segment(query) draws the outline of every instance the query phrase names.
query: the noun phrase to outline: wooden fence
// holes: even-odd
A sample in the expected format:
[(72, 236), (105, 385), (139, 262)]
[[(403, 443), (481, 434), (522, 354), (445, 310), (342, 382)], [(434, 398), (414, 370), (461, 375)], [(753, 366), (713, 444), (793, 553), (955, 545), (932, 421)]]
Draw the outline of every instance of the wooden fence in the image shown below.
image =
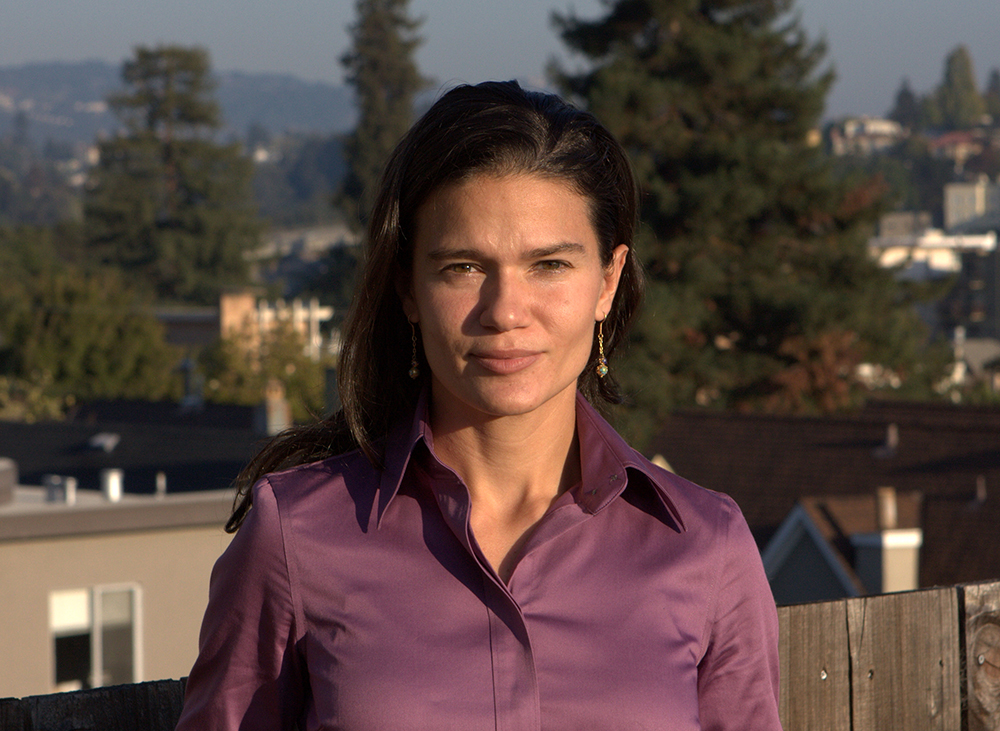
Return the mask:
[(992, 731), (1000, 728), (1000, 581), (779, 608), (782, 685), (781, 715), (786, 731), (930, 731)]
[(14, 699), (0, 699), (0, 731), (172, 731), (181, 713), (185, 683), (181, 680), (160, 681), (98, 688), (90, 690)]
[[(1000, 581), (828, 602), (779, 607), (782, 688), (781, 715), (785, 731), (992, 731), (1000, 729)], [(184, 681), (170, 680), (19, 699), (0, 699), (0, 731), (172, 731), (181, 710)]]

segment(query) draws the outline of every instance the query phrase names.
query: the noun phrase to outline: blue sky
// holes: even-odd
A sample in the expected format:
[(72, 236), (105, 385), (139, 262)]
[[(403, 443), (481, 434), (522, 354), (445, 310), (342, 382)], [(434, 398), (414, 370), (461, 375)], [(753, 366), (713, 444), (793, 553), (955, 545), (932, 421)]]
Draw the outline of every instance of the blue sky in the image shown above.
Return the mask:
[[(349, 43), (345, 27), (353, 18), (354, 0), (170, 0), (0, 0), (3, 31), (0, 46), (0, 65), (15, 65), (31, 61), (101, 59), (119, 63), (135, 44), (175, 43), (204, 45), (210, 50), (215, 68), (291, 73), (309, 80), (340, 81), (338, 59)], [(828, 116), (885, 113), (904, 75), (917, 91), (927, 91), (939, 81), (945, 54), (962, 42), (969, 47), (982, 83), (991, 68), (1000, 66), (1000, 0), (797, 0), (796, 9), (809, 36), (826, 39), (839, 79), (828, 100)], [(541, 83), (548, 58), (567, 55), (549, 23), (550, 11), (574, 9), (582, 18), (599, 14), (602, 0), (411, 0), (412, 15), (424, 18), (424, 44), (417, 57), (423, 71), (444, 86), (452, 82), (514, 77)]]

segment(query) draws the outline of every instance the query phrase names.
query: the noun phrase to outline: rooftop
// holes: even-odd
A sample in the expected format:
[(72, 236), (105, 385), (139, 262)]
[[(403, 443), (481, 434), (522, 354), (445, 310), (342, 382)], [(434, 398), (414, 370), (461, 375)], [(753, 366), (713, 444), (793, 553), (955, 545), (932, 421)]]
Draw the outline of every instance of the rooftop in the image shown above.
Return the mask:
[(827, 499), (834, 496), (863, 496), (867, 502), (880, 486), (892, 486), (900, 493), (922, 494), (918, 518), (924, 534), (920, 579), (921, 586), (945, 585), (1000, 577), (1000, 558), (996, 537), (1000, 516), (1000, 409), (936, 404), (873, 402), (857, 413), (827, 417), (784, 417), (713, 412), (682, 412), (669, 417), (650, 451), (662, 454), (678, 474), (703, 486), (731, 495), (741, 507), (760, 547), (764, 546), (796, 504), (805, 498)]
[(75, 504), (47, 501), (45, 488), (18, 486), (13, 489), (13, 501), (0, 505), (0, 541), (6, 541), (112, 533), (212, 525), (222, 528), (232, 509), (233, 490), (220, 490), (175, 494), (161, 496), (124, 494), (118, 502), (110, 502), (98, 491), (85, 490), (77, 492)]

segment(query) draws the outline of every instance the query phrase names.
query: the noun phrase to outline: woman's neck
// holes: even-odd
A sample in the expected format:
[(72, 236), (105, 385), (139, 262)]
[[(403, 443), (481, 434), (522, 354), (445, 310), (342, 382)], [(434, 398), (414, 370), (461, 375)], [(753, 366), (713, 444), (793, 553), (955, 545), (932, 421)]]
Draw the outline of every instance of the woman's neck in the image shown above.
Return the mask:
[(521, 549), (536, 525), (558, 496), (580, 481), (580, 457), (575, 428), (575, 388), (528, 414), (480, 419), (459, 418), (452, 412), (435, 411), (432, 398), (431, 422), (434, 436), (434, 451), (440, 460), (456, 471), (468, 487), (471, 501), (470, 528), (483, 554), (504, 582), (509, 579), (519, 558)]
[(511, 416), (488, 417), (454, 409), (443, 409), (432, 397), (431, 420), (436, 455), (459, 475), (469, 488), (474, 504), (480, 500), (499, 505), (553, 498), (579, 480), (579, 459), (575, 436), (575, 390), (559, 395), (531, 413)]

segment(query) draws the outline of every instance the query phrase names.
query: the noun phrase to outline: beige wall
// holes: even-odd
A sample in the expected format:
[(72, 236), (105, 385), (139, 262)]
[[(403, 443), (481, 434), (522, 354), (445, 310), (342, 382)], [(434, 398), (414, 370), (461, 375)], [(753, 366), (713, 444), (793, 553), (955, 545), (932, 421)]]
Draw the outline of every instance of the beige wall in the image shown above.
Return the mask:
[(187, 674), (197, 654), (197, 636), (207, 600), (210, 569), (231, 538), (219, 527), (192, 527), (114, 534), (0, 542), (0, 697), (19, 697), (53, 692), (53, 642), (49, 630), (49, 592), (57, 590), (87, 588), (104, 584), (138, 583), (142, 590), (142, 680), (178, 678)]

